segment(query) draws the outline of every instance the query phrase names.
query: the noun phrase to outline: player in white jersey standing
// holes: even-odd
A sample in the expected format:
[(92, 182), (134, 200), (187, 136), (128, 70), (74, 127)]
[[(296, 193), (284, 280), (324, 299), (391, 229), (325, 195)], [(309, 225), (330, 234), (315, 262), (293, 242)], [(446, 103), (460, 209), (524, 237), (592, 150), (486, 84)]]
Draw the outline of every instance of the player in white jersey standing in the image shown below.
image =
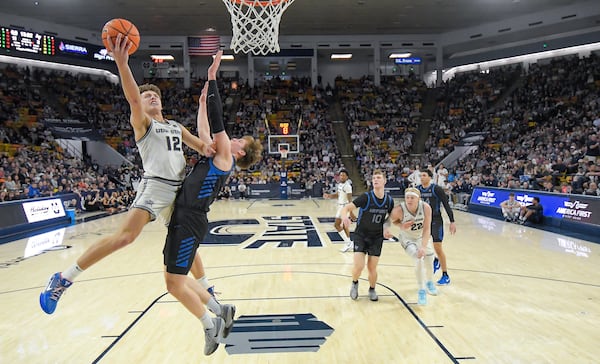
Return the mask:
[(401, 230), (399, 238), (405, 252), (415, 260), (415, 271), (418, 287), (418, 305), (427, 305), (427, 299), (426, 292), (432, 295), (437, 295), (437, 289), (433, 281), (433, 268), (434, 250), (432, 246), (430, 228), (431, 230), (432, 209), (427, 203), (421, 200), (420, 190), (410, 187), (405, 190), (405, 201), (402, 202), (392, 210), (389, 221), (399, 226)]
[(144, 175), (137, 192), (136, 197), (122, 224), (115, 233), (98, 241), (92, 245), (77, 259), (76, 263), (63, 272), (58, 272), (52, 275), (46, 288), (40, 295), (40, 307), (48, 314), (52, 314), (63, 292), (70, 286), (79, 274), (107, 256), (133, 242), (147, 223), (154, 220), (162, 213), (168, 222), (168, 215), (185, 174), (185, 161), (182, 142), (204, 155), (211, 155), (214, 151), (211, 146), (202, 141), (177, 122), (165, 119), (162, 114), (161, 90), (155, 85), (143, 85), (138, 87), (128, 64), (128, 51), (131, 45), (127, 37), (117, 36), (115, 41), (109, 38), (112, 47), (112, 53), (120, 75), (122, 88), (131, 110), (130, 121), (143, 163)]
[[(343, 252), (353, 251), (354, 244), (350, 237), (349, 229), (347, 226), (343, 226), (342, 221), (343, 218), (342, 213), (343, 207), (352, 201), (352, 184), (349, 178), (347, 170), (343, 169), (339, 171), (339, 182), (336, 187), (336, 193), (330, 194), (325, 193), (323, 197), (327, 199), (337, 198), (338, 200), (337, 204), (338, 208), (335, 217), (334, 227), (346, 245), (340, 250)], [(351, 219), (355, 221), (355, 216), (353, 216), (353, 212), (350, 212)]]

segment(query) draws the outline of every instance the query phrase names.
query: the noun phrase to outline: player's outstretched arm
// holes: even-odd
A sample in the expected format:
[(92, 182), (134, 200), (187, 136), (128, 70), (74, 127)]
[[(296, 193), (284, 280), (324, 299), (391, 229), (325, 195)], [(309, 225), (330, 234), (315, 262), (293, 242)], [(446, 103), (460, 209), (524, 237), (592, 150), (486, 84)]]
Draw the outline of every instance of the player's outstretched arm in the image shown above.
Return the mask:
[(130, 122), (136, 135), (136, 139), (144, 134), (150, 121), (149, 117), (145, 114), (143, 110), (141, 97), (138, 86), (134, 78), (131, 70), (128, 64), (129, 54), (129, 50), (132, 44), (127, 37), (123, 37), (122, 34), (118, 34), (115, 40), (108, 36), (107, 38), (109, 47), (118, 69), (121, 80), (121, 85), (125, 96), (130, 106), (131, 111)]
[(208, 144), (212, 144), (213, 142), (210, 131), (210, 127), (208, 119), (208, 114), (206, 102), (208, 90), (208, 81), (204, 86), (202, 90), (201, 94), (199, 98), (199, 105), (197, 119), (197, 123), (198, 135), (200, 139), (204, 142)]
[(208, 70), (208, 87), (207, 100), (208, 118), (215, 145), (216, 153), (214, 157), (214, 162), (217, 167), (224, 170), (229, 169), (232, 161), (231, 146), (231, 141), (224, 128), (222, 104), (217, 85), (216, 78), (217, 72), (221, 61), (222, 51), (218, 51), (214, 58), (213, 62)]

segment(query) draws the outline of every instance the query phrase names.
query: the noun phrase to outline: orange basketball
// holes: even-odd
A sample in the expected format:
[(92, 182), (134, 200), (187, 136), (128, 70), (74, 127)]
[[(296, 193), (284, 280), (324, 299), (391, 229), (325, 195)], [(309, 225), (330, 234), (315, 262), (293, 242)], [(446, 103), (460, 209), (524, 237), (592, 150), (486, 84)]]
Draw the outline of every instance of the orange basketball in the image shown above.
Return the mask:
[(107, 36), (110, 36), (113, 43), (115, 42), (116, 38), (119, 33), (123, 34), (123, 36), (127, 36), (132, 45), (129, 51), (130, 56), (138, 49), (140, 41), (140, 35), (138, 30), (136, 26), (128, 20), (120, 18), (116, 18), (111, 20), (106, 23), (102, 29), (102, 41), (105, 47), (108, 49)]

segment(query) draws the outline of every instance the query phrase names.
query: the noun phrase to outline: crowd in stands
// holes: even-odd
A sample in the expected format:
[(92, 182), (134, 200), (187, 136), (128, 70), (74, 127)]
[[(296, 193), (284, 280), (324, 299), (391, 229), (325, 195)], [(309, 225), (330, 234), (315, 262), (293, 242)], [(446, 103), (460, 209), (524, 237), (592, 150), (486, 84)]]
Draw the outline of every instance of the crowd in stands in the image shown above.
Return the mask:
[[(61, 117), (61, 110), (71, 109), (77, 105), (89, 105), (89, 110), (94, 110), (99, 104), (80, 100), (72, 92), (77, 89), (80, 96), (88, 94), (103, 100), (100, 96), (109, 97), (109, 93), (98, 93), (92, 84), (98, 81), (98, 89), (115, 88), (104, 81), (85, 78), (78, 81), (74, 76), (67, 73), (59, 74), (53, 71), (47, 73), (39, 70), (19, 69), (12, 66), (5, 66), (0, 73), (0, 97), (2, 101), (0, 109), (0, 202), (70, 194), (76, 197), (71, 206), (81, 210), (86, 209), (85, 200), (94, 201), (87, 204), (88, 211), (102, 210), (113, 212), (124, 209), (129, 205), (142, 172), (137, 165), (115, 168), (99, 165), (88, 160), (75, 157), (64, 150), (57, 144), (51, 132), (43, 126), (43, 119)], [(47, 100), (52, 97), (56, 99), (55, 107), (51, 107)], [(77, 115), (85, 115), (85, 108), (78, 106)], [(99, 119), (104, 116), (99, 113)]]
[(384, 78), (380, 86), (375, 86), (371, 78), (364, 77), (356, 80), (345, 80), (340, 78), (336, 79), (336, 91), (345, 115), (355, 154), (365, 182), (369, 185), (372, 172), (376, 168), (385, 171), (389, 179), (402, 179), (403, 168), (397, 167), (417, 164), (426, 160), (419, 158), (415, 159), (410, 157), (415, 132), (418, 127), (418, 118), (421, 114), (421, 109), (423, 105), (423, 94), (426, 88), (423, 82), (412, 77)]
[[(593, 52), (589, 57), (579, 58), (574, 56), (551, 60), (544, 64), (531, 64), (528, 70), (506, 68), (485, 74), (473, 73), (456, 77), (444, 85), (440, 104), (431, 134), (438, 145), (447, 144), (449, 152), (469, 131), (486, 132), (486, 137), (475, 152), (459, 161), (453, 168), (453, 174), (467, 186), (483, 185), (517, 189), (534, 189), (548, 192), (582, 194), (599, 196), (598, 184), (600, 175), (598, 138), (600, 134), (600, 58)], [(469, 95), (484, 79), (494, 98), (479, 98)], [(502, 92), (509, 86), (508, 82), (516, 83), (515, 91), (501, 98)], [(445, 130), (441, 137), (438, 130)], [(515, 72), (520, 76), (515, 79)]]
[[(309, 78), (285, 80), (274, 78), (252, 88), (242, 84), (239, 89), (240, 101), (232, 126), (231, 136), (240, 136), (248, 134), (263, 140), (266, 152), (263, 160), (250, 171), (238, 171), (231, 176), (233, 185), (242, 181), (248, 184), (278, 182), (284, 163), (289, 183), (295, 183), (309, 188), (318, 182), (328, 186), (332, 184), (337, 173), (343, 166), (328, 111), (327, 90), (319, 87), (311, 88)], [(292, 151), (297, 149), (298, 153), (288, 153), (287, 160), (282, 161), (276, 145), (269, 146), (269, 135), (282, 135), (279, 125), (282, 121), (290, 124), (289, 135), (299, 135), (299, 144), (297, 148), (291, 147)]]
[[(411, 173), (422, 168), (430, 168), (440, 177), (436, 167), (469, 132), (484, 132), (484, 139), (472, 154), (460, 158), (439, 182), (454, 195), (455, 202), (464, 203), (472, 188), (478, 185), (600, 196), (600, 58), (593, 53), (585, 58), (567, 57), (525, 67), (505, 67), (484, 73), (476, 72), (458, 75), (437, 89), (438, 96), (425, 147), (427, 153), (412, 155), (416, 132), (424, 125), (421, 116), (426, 88), (423, 82), (413, 77), (383, 78), (379, 87), (368, 77), (354, 80), (338, 78), (333, 88), (311, 87), (309, 78), (271, 79), (251, 88), (243, 83), (220, 81), (225, 121), (232, 137), (250, 135), (263, 141), (265, 152), (264, 160), (249, 171), (235, 171), (230, 178), (228, 189), (221, 192), (221, 198), (248, 194), (247, 185), (277, 182), (284, 167), (291, 182), (309, 190), (318, 183), (328, 190), (334, 185), (337, 171), (344, 168), (332, 124), (332, 110), (337, 102), (343, 111), (355, 155), (365, 183), (375, 168), (386, 170), (389, 179), (408, 187)], [(76, 206), (82, 210), (119, 211), (127, 206), (143, 173), (129, 123), (129, 110), (119, 85), (86, 76), (1, 65), (0, 73), (0, 202), (68, 193), (79, 195)], [(42, 121), (46, 118), (68, 118), (90, 120), (108, 142), (125, 157), (119, 166), (101, 166), (86, 158), (76, 158), (60, 147)], [(194, 133), (199, 94), (204, 82), (196, 79), (188, 90), (178, 80), (154, 80), (162, 90), (165, 116), (179, 121)], [(289, 121), (291, 135), (299, 135), (298, 153), (290, 153), (284, 162), (278, 153), (269, 153), (269, 135), (281, 134), (278, 124)], [(190, 153), (190, 166), (197, 156)]]

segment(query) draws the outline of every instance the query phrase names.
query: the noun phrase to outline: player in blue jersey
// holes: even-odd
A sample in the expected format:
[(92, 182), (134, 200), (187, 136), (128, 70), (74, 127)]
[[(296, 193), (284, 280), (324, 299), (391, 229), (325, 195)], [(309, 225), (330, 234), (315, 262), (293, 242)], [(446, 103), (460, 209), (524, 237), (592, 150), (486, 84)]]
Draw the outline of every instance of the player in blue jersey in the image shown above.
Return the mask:
[[(182, 303), (192, 314), (200, 319), (205, 329), (205, 355), (210, 355), (216, 350), (221, 339), (227, 336), (232, 326), (235, 313), (235, 306), (221, 304), (197, 281), (187, 276), (195, 259), (200, 260), (196, 250), (208, 231), (208, 214), (210, 206), (225, 183), (229, 175), (236, 165), (242, 168), (247, 168), (261, 159), (262, 144), (248, 135), (240, 139), (230, 139), (224, 128), (222, 113), (222, 105), (216, 82), (216, 76), (223, 51), (219, 51), (208, 71), (208, 82), (206, 99), (209, 123), (216, 152), (213, 157), (199, 159), (184, 181), (176, 197), (172, 216), (170, 221), (164, 250), (165, 278), (168, 291)], [(205, 309), (204, 304), (218, 317), (211, 317)], [(202, 136), (202, 126), (199, 124), (199, 131)]]
[(442, 277), (437, 282), (438, 285), (446, 285), (450, 284), (450, 278), (447, 272), (447, 266), (446, 257), (442, 247), (442, 243), (444, 235), (443, 226), (443, 221), (441, 211), (442, 204), (449, 218), (450, 222), (449, 230), (451, 234), (455, 234), (456, 228), (453, 212), (449, 205), (448, 198), (442, 187), (431, 182), (433, 175), (431, 170), (427, 169), (421, 172), (421, 185), (417, 186), (421, 194), (421, 198), (431, 206), (432, 211), (431, 234), (433, 238), (433, 245), (442, 270)]
[[(352, 281), (350, 293), (350, 297), (355, 301), (358, 297), (358, 280), (365, 265), (365, 256), (368, 255), (367, 263), (369, 286), (369, 297), (371, 301), (377, 301), (378, 297), (376, 293), (375, 288), (377, 281), (377, 267), (382, 248), (384, 237), (384, 227), (387, 217), (394, 207), (394, 200), (384, 189), (386, 178), (384, 173), (380, 170), (374, 170), (372, 178), (372, 182), (373, 190), (365, 193), (356, 198), (352, 202), (345, 205), (341, 212), (343, 226), (349, 227), (351, 223), (350, 212), (359, 207), (359, 214), (355, 231), (354, 248), (354, 261), (352, 273)], [(385, 238), (391, 238), (393, 235), (386, 231)]]

